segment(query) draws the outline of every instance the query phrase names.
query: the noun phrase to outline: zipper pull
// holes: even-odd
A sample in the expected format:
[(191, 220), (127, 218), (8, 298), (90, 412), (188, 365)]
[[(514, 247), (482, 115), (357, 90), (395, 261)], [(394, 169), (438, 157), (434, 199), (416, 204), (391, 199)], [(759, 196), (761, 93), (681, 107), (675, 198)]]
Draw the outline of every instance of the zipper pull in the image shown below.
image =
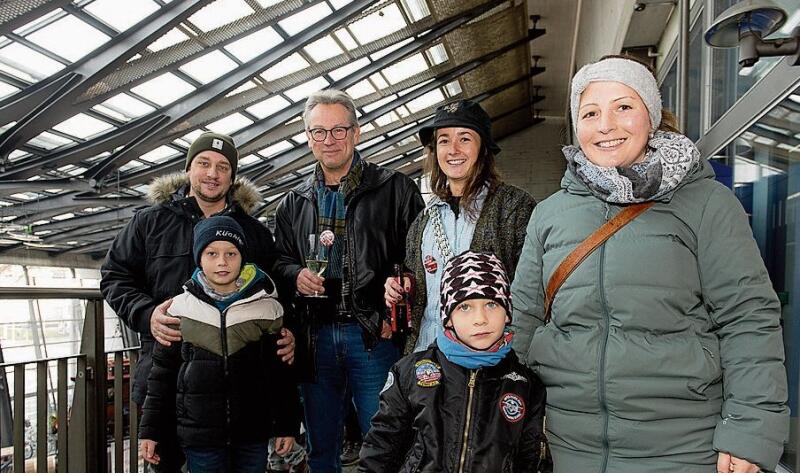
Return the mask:
[(477, 375), (477, 371), (472, 371), (470, 375), (470, 379), (468, 383), (468, 387), (470, 388), (474, 388)]

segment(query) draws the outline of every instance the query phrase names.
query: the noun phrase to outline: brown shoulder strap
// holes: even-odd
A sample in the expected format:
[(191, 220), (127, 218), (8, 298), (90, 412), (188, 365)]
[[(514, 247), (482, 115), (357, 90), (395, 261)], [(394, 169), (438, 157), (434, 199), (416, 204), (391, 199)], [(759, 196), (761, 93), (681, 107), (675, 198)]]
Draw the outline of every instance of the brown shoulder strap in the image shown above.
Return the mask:
[(544, 323), (549, 322), (551, 315), (551, 308), (553, 300), (558, 290), (569, 276), (585, 259), (589, 255), (620, 229), (654, 205), (653, 201), (629, 205), (595, 231), (576, 247), (559, 265), (549, 280), (546, 288), (544, 305), (545, 313)]

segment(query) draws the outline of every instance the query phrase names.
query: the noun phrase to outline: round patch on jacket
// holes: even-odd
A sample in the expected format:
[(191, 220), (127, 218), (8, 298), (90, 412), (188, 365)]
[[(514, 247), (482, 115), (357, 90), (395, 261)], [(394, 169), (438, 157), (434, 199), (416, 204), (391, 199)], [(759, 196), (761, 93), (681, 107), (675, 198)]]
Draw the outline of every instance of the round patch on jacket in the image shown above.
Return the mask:
[(324, 230), (320, 235), (320, 242), (323, 246), (327, 247), (331, 247), (333, 245), (335, 238), (335, 234), (330, 230)]
[(521, 397), (512, 393), (506, 393), (501, 398), (499, 404), (500, 409), (504, 417), (510, 422), (517, 422), (523, 418), (525, 413), (525, 403)]
[(438, 264), (435, 258), (431, 255), (426, 255), (423, 260), (423, 265), (426, 271), (431, 274), (435, 273), (438, 267)]
[(415, 373), (417, 380), (417, 384), (422, 387), (432, 387), (440, 384), (441, 372), (440, 366), (428, 359), (422, 359), (415, 364)]

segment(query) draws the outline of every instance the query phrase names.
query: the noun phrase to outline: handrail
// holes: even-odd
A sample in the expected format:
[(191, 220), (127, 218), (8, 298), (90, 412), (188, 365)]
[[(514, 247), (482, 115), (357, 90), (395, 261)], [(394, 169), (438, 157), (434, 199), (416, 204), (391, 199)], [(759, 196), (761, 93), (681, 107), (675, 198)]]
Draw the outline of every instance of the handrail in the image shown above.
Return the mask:
[(0, 287), (0, 299), (82, 299), (93, 300), (102, 299), (102, 295), (98, 289), (84, 288), (61, 288), (39, 287)]
[(23, 361), (11, 362), (0, 363), (0, 369), (7, 368), (11, 368), (17, 365), (21, 365), (32, 364), (43, 362), (49, 362), (47, 363), (56, 362), (62, 360), (67, 360), (80, 358), (86, 356), (85, 354), (77, 353), (76, 354), (61, 356), (28, 360)]

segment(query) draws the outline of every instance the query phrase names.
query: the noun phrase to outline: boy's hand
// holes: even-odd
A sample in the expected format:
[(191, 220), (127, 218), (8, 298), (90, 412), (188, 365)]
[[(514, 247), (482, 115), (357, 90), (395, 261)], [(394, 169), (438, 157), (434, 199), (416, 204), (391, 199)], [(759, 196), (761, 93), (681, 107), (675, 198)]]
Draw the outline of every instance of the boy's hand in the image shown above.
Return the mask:
[(155, 464), (159, 464), (160, 460), (160, 456), (155, 453), (157, 442), (152, 440), (142, 439), (141, 442), (141, 447), (142, 455), (143, 459), (150, 463)]
[(298, 274), (296, 281), (296, 287), (299, 293), (306, 295), (324, 294), (325, 290), (323, 286), (324, 278), (318, 276), (307, 268), (303, 268)]
[(727, 453), (719, 452), (718, 456), (717, 469), (717, 473), (757, 473), (761, 471), (758, 466), (751, 463), (746, 460), (738, 458)]
[(295, 441), (294, 437), (276, 437), (275, 440), (275, 453), (282, 457), (287, 455), (291, 450), (293, 446)]
[(166, 315), (166, 312), (172, 303), (172, 299), (168, 299), (153, 310), (150, 320), (150, 327), (151, 333), (157, 342), (165, 346), (170, 346), (172, 342), (179, 342), (181, 338), (180, 330), (174, 328), (180, 325), (180, 319)]
[(280, 356), (282, 361), (290, 365), (294, 362), (295, 340), (293, 333), (286, 328), (281, 328), (281, 337), (277, 342), (278, 346), (281, 347), (277, 352), (278, 356)]

